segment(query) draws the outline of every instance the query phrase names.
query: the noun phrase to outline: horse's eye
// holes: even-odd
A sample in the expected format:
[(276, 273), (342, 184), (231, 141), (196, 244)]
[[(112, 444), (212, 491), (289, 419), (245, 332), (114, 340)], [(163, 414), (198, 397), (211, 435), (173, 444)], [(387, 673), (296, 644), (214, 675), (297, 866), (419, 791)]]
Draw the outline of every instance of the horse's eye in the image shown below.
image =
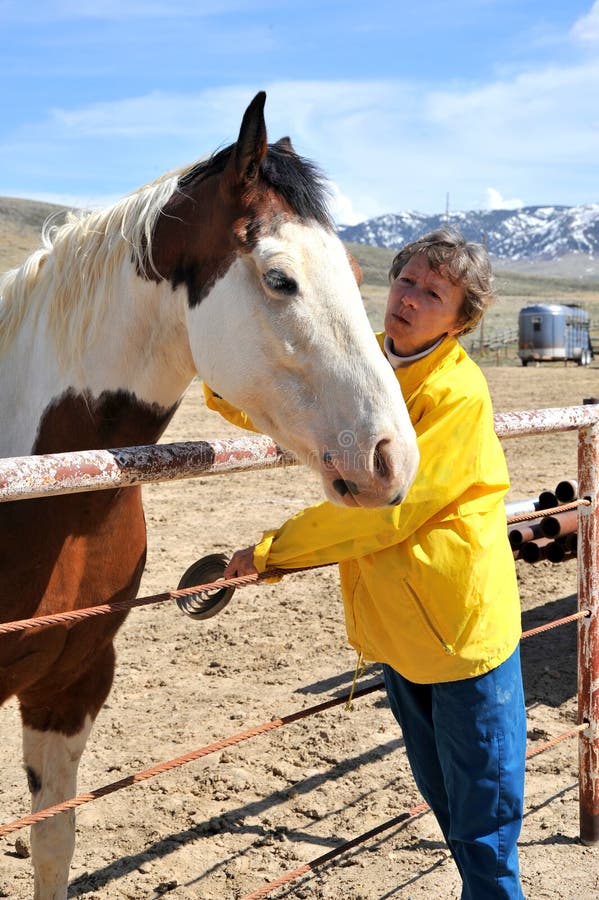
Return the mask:
[(292, 296), (298, 293), (298, 285), (295, 279), (285, 274), (283, 270), (276, 268), (271, 268), (264, 273), (263, 278), (264, 283), (271, 291), (288, 296)]

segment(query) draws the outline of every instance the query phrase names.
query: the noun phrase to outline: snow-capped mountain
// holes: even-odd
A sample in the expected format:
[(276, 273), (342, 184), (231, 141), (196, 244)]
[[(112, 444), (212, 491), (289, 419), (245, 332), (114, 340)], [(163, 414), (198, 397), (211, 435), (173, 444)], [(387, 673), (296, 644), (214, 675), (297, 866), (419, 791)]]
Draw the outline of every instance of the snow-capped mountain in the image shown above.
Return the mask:
[(510, 210), (505, 209), (485, 211), (455, 212), (448, 215), (429, 215), (408, 211), (376, 217), (354, 226), (344, 226), (337, 229), (342, 240), (390, 248), (396, 248), (421, 235), (447, 224), (457, 227), (468, 240), (486, 242), (489, 252), (496, 257), (523, 260), (536, 258), (557, 259), (571, 253), (580, 253), (592, 256), (599, 253), (599, 203), (572, 207), (560, 206), (533, 206)]

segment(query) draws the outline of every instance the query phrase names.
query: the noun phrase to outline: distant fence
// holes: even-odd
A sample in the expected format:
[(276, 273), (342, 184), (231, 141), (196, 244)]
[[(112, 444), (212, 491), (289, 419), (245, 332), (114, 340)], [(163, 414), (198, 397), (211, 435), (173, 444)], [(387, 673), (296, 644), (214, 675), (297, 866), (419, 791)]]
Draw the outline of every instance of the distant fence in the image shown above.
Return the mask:
[(518, 341), (518, 327), (513, 327), (509, 328), (486, 329), (479, 332), (471, 341), (469, 351), (471, 353), (478, 351), (496, 351)]

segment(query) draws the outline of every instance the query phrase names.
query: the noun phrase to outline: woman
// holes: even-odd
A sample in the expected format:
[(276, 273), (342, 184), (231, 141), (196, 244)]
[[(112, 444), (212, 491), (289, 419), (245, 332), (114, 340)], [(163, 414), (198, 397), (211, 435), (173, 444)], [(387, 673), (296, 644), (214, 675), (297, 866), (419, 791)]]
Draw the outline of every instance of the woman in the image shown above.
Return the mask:
[[(300, 512), (277, 529), (266, 532), (259, 543), (235, 553), (225, 573), (227, 578), (275, 567), (288, 569), (339, 562), (348, 638), (361, 657), (382, 662), (389, 704), (401, 727), (410, 764), (419, 789), (434, 812), (463, 879), (462, 899), (521, 898), (517, 845), (522, 819), (526, 737), (526, 724), (519, 654), (520, 612), (514, 562), (507, 536), (504, 498), (509, 486), (504, 455), (494, 431), (491, 401), (484, 377), (455, 338), (475, 328), (492, 298), (490, 265), (483, 248), (444, 228), (407, 245), (395, 256), (390, 273), (391, 284), (380, 343), (400, 383), (417, 436), (421, 462), (416, 478), (401, 506), (381, 509), (340, 508), (326, 502)], [(252, 426), (239, 412), (206, 389), (208, 405), (240, 425)]]

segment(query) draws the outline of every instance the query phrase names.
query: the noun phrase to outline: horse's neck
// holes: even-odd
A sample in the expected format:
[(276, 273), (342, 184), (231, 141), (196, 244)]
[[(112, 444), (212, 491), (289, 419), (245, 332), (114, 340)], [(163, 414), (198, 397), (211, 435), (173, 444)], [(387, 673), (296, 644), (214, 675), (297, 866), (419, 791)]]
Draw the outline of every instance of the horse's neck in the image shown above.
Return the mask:
[[(27, 317), (8, 352), (1, 361), (3, 393), (0, 403), (0, 456), (5, 456), (150, 443), (156, 441), (166, 426), (181, 396), (194, 374), (181, 298), (171, 292), (170, 286), (146, 281), (131, 273), (126, 273), (108, 309), (96, 319), (93, 330), (87, 332), (81, 347), (69, 346), (69, 333), (51, 326), (43, 308), (36, 317)], [(98, 295), (93, 302), (101, 303), (104, 299)]]
[(109, 312), (98, 320), (96, 333), (88, 339), (84, 371), (76, 357), (73, 362), (73, 370), (83, 374), (79, 381), (83, 385), (91, 378), (90, 387), (95, 396), (107, 390), (128, 392), (144, 403), (168, 409), (178, 400), (195, 373), (185, 318), (185, 294), (183, 290), (174, 293), (166, 281), (159, 284), (139, 277), (132, 268), (122, 276), (122, 282), (114, 293)]

